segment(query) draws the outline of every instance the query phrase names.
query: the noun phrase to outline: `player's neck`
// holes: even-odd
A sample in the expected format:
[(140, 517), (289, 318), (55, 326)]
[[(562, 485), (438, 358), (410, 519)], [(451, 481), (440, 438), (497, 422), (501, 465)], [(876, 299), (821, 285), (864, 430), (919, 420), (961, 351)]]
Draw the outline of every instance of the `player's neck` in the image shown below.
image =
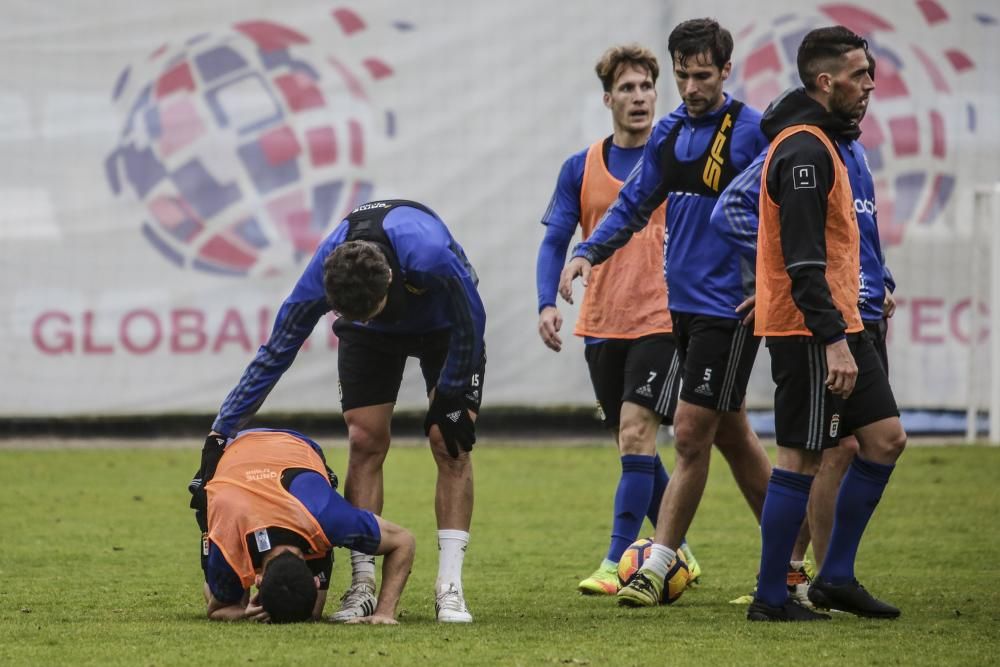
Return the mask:
[(616, 147), (628, 149), (641, 147), (645, 145), (651, 133), (651, 128), (645, 130), (641, 132), (631, 132), (624, 129), (615, 128), (612, 141)]

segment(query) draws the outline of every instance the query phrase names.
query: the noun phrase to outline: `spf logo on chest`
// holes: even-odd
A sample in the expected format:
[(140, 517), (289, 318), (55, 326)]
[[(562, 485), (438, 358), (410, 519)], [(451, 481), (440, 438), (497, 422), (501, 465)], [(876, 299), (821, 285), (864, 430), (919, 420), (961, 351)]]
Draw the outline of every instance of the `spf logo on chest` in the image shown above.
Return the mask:
[(728, 139), (728, 131), (733, 127), (732, 114), (727, 113), (723, 119), (718, 131), (715, 135), (703, 173), (703, 182), (714, 191), (718, 192), (724, 165), (723, 150)]

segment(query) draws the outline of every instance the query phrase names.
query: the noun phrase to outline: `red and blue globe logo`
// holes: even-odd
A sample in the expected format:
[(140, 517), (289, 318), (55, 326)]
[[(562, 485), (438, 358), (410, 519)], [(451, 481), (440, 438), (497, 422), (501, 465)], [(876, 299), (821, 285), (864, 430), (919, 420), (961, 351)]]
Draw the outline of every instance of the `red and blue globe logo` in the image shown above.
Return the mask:
[[(933, 225), (939, 221), (955, 195), (956, 137), (976, 131), (976, 109), (954, 93), (957, 79), (977, 66), (960, 46), (939, 45), (933, 29), (957, 18), (935, 0), (915, 0), (910, 21), (902, 22), (854, 4), (823, 4), (810, 13), (786, 14), (764, 25), (752, 24), (735, 35), (737, 42), (750, 44), (748, 55), (735, 64), (730, 88), (734, 96), (762, 110), (787, 87), (800, 86), (795, 55), (805, 33), (819, 27), (841, 23), (867, 39), (877, 62), (876, 86), (867, 116), (862, 123), (862, 138), (876, 185), (880, 232), (886, 244), (900, 244), (909, 225)], [(991, 16), (968, 17), (983, 24), (996, 23)]]
[[(145, 215), (140, 229), (149, 242), (175, 265), (218, 274), (257, 275), (279, 272), (310, 256), (334, 223), (373, 194), (369, 154), (373, 139), (395, 134), (395, 117), (391, 111), (378, 108), (369, 92), (374, 83), (393, 75), (392, 67), (375, 55), (357, 55), (351, 41), (368, 28), (355, 12), (341, 8), (323, 16), (320, 40), (273, 21), (245, 21), (217, 33), (194, 36), (181, 44), (160, 46), (144, 61), (122, 70), (111, 95), (123, 118), (119, 142), (104, 166), (113, 193), (140, 201)], [(395, 30), (410, 30), (409, 24), (398, 23)]]

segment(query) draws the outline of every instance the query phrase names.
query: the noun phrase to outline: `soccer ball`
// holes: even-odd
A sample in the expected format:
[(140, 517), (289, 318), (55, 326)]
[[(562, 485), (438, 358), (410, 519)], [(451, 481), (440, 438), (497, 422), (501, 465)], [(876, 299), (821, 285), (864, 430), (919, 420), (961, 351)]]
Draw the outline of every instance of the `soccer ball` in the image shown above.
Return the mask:
[(652, 538), (640, 538), (631, 544), (623, 553), (618, 564), (618, 574), (619, 580), (622, 586), (627, 585), (642, 566), (651, 553), (653, 542)]
[[(640, 538), (630, 545), (623, 553), (618, 565), (618, 576), (622, 586), (627, 585), (639, 570), (651, 554), (653, 542), (652, 538)], [(689, 569), (679, 552), (666, 573), (661, 604), (672, 604), (680, 598), (687, 586), (690, 577)]]
[(679, 552), (675, 559), (671, 564), (665, 577), (663, 591), (661, 599), (661, 604), (671, 604), (677, 601), (688, 586), (690, 575), (688, 567)]

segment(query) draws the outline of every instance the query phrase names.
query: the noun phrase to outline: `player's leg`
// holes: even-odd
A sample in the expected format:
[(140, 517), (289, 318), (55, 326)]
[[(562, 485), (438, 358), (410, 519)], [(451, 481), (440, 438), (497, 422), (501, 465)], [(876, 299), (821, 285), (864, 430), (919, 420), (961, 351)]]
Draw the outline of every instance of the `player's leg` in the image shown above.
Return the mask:
[(738, 412), (727, 412), (722, 415), (715, 439), (715, 444), (725, 459), (739, 488), (752, 512), (759, 523), (771, 470), (771, 463), (762, 445), (750, 425), (744, 401)]
[(836, 444), (836, 433), (830, 434), (830, 425), (843, 402), (828, 392), (825, 387), (826, 369), (824, 345), (810, 342), (769, 342), (772, 376), (775, 383), (775, 426), (778, 451), (776, 463), (771, 473), (761, 517), (761, 555), (757, 589), (746, 616), (751, 621), (800, 621), (823, 620), (830, 617), (809, 610), (790, 598), (787, 586), (787, 572), (792, 551), (804, 520), (812, 481), (819, 464), (822, 449)]
[(819, 469), (813, 483), (808, 506), (808, 522), (813, 554), (817, 568), (821, 567), (824, 561), (833, 525), (836, 500), (843, 478), (858, 450), (858, 443), (854, 435), (841, 439), (838, 446), (823, 451)]
[[(837, 495), (844, 477), (859, 448), (857, 439), (853, 435), (841, 439), (839, 447), (824, 451), (820, 469), (814, 482), (808, 510), (808, 522), (811, 526), (813, 551), (817, 567), (821, 567), (824, 560), (832, 529)], [(889, 367), (886, 341), (887, 329), (887, 319), (869, 320), (864, 321), (865, 330), (870, 337), (882, 367), (888, 377)]]
[[(610, 543), (604, 559), (593, 573), (579, 582), (577, 588), (580, 593), (587, 595), (614, 595), (620, 587), (617, 572), (617, 565), (623, 551), (636, 538), (627, 539), (629, 530), (618, 525), (634, 514), (635, 497), (641, 494), (645, 478), (649, 478), (649, 494), (652, 487), (652, 471), (648, 471), (638, 464), (627, 459), (622, 455), (620, 434), (625, 388), (625, 366), (629, 341), (609, 340), (585, 345), (585, 358), (603, 424), (613, 436), (621, 459), (622, 472), (615, 492), (613, 522)], [(616, 533), (625, 533), (624, 537), (616, 537)]]
[[(742, 400), (735, 377), (744, 345), (735, 340), (737, 320), (732, 326), (725, 321), (680, 313), (673, 313), (676, 340), (683, 367), (683, 382), (674, 421), (676, 458), (674, 470), (663, 496), (658, 517), (652, 554), (631, 584), (619, 591), (619, 603), (631, 606), (648, 606), (656, 603), (665, 576), (690, 526), (707, 482), (711, 448), (723, 410), (738, 410)], [(729, 404), (734, 394), (740, 396), (734, 407)], [(746, 327), (738, 327), (745, 333)]]
[(838, 495), (830, 541), (820, 573), (810, 588), (810, 598), (815, 604), (853, 613), (860, 616), (880, 618), (896, 618), (900, 613), (898, 609), (871, 596), (854, 578), (854, 564), (860, 541), (893, 471), (896, 461), (906, 446), (906, 435), (898, 417), (898, 410), (887, 378), (870, 340), (866, 337), (851, 346), (859, 369), (858, 380), (845, 408), (845, 425), (853, 431), (859, 442), (859, 450), (845, 475)]
[[(438, 428), (433, 425), (429, 435), (429, 443), (437, 468), (437, 478), (435, 494), (435, 511), (438, 530), (439, 568), (435, 586), (437, 619), (442, 622), (472, 622), (472, 617), (465, 602), (462, 578), (464, 558), (469, 542), (474, 499), (473, 469), (471, 453), (462, 451), (456, 459), (450, 455)], [(450, 332), (446, 331), (419, 337), (411, 353), (418, 356), (428, 395), (435, 386), (447, 355)], [(478, 414), (484, 385), (486, 357), (484, 353), (479, 366), (469, 379), (464, 393), (467, 406), (475, 420)]]
[[(392, 337), (339, 322), (336, 330), (339, 340), (338, 368), (342, 410), (348, 430), (349, 450), (344, 496), (352, 505), (378, 514), (382, 512), (383, 496), (382, 466), (390, 445), (390, 422), (405, 364), (405, 357)], [(346, 621), (352, 618), (370, 615), (376, 603), (375, 590), (375, 557), (358, 551), (351, 551), (352, 583), (341, 599), (340, 609), (330, 617), (335, 621)]]

